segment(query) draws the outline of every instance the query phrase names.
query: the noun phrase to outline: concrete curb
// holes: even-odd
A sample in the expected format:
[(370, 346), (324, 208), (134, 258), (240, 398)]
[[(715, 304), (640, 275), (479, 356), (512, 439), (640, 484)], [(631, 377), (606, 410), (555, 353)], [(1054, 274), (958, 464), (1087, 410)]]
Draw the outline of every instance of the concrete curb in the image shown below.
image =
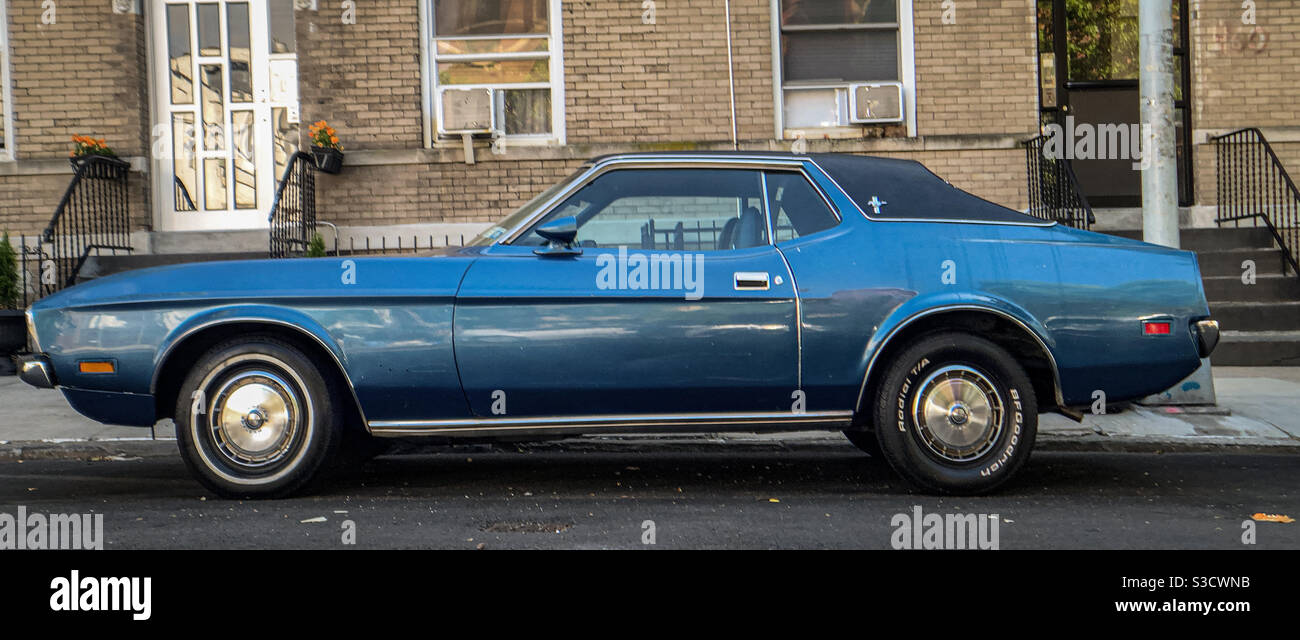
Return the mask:
[[(425, 444), (415, 440), (395, 440), (387, 455), (418, 455), (467, 451), (484, 453), (491, 452), (667, 452), (725, 450), (740, 451), (856, 451), (840, 434), (801, 433), (779, 434), (734, 434), (594, 436), (522, 443)], [(1213, 437), (1161, 438), (1039, 433), (1035, 447), (1036, 451), (1160, 453), (1237, 453), (1300, 454), (1300, 441)], [(98, 440), (25, 441), (0, 442), (0, 463), (44, 459), (95, 461), (119, 461), (155, 457), (173, 457), (178, 455), (176, 441), (142, 439)]]

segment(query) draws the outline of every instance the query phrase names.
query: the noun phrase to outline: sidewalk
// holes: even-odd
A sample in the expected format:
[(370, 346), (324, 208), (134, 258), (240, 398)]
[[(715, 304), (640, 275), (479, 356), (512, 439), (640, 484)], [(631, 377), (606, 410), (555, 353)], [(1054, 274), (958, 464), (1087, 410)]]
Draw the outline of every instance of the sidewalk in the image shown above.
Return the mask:
[[(1087, 415), (1082, 425), (1057, 414), (1040, 415), (1037, 447), (1046, 450), (1113, 451), (1210, 451), (1228, 448), (1281, 453), (1300, 453), (1300, 367), (1220, 367), (1213, 370), (1219, 405), (1211, 408), (1135, 407), (1107, 415)], [(106, 426), (85, 419), (70, 408), (59, 391), (30, 388), (12, 376), (0, 377), (0, 459), (47, 457), (110, 457), (116, 455), (173, 455), (176, 447), (167, 421), (154, 429)], [(699, 447), (720, 444), (767, 448), (837, 448), (850, 446), (841, 434), (816, 432), (685, 434), (649, 434), (592, 436), (547, 442), (536, 447), (576, 449)]]

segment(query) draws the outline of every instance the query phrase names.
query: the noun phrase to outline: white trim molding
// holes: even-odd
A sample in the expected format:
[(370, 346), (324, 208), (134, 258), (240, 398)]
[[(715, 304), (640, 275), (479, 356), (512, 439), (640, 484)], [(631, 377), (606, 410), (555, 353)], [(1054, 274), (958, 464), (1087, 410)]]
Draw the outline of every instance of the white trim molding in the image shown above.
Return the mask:
[(12, 55), (10, 47), (8, 13), (7, 8), (8, 0), (0, 0), (0, 97), (3, 103), (3, 107), (0, 111), (0, 131), (3, 135), (4, 146), (0, 150), (0, 161), (14, 161), (16, 157), (14, 134), (14, 117), (12, 79)]

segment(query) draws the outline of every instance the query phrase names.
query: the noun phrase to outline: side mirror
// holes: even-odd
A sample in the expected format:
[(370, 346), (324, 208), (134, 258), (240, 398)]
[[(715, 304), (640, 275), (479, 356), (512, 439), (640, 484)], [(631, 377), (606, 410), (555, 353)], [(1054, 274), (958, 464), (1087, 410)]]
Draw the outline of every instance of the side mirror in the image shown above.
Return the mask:
[(554, 255), (578, 255), (582, 250), (574, 246), (578, 227), (576, 217), (566, 216), (551, 221), (537, 228), (536, 232), (548, 241), (548, 245), (543, 248), (536, 249), (534, 253), (545, 256)]

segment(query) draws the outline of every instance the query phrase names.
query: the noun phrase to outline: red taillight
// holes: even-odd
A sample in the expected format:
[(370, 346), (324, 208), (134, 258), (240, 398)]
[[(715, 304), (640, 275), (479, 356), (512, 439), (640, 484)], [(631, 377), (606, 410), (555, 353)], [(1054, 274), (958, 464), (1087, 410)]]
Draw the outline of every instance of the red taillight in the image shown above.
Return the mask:
[(1168, 321), (1148, 321), (1143, 323), (1144, 335), (1167, 335), (1171, 334), (1171, 323)]

